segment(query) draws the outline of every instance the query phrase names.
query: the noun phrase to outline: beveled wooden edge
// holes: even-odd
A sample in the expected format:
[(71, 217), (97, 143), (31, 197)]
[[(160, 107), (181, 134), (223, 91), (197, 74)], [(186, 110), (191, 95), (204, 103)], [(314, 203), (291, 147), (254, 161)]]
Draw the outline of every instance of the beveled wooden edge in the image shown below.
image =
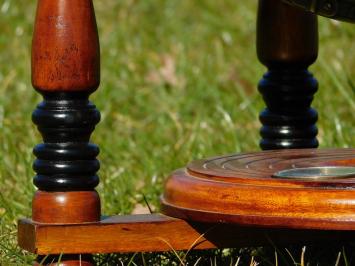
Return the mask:
[(166, 215), (170, 215), (177, 218), (192, 220), (200, 222), (215, 221), (219, 221), (224, 223), (237, 224), (240, 226), (259, 227), (270, 228), (280, 228), (294, 230), (292, 229), (307, 230), (326, 230), (349, 231), (355, 231), (355, 224), (354, 219), (344, 219), (335, 217), (331, 219), (312, 218), (304, 217), (279, 217), (264, 215), (246, 215), (230, 214), (186, 208), (181, 207), (168, 203), (162, 197), (161, 202), (161, 212)]
[(112, 216), (95, 223), (71, 224), (46, 224), (36, 223), (29, 219), (20, 220), (18, 226), (18, 242), (20, 247), (28, 251), (41, 255), (65, 253), (69, 254), (92, 253), (116, 253), (139, 252), (151, 252), (179, 250), (220, 248), (235, 247), (258, 246), (272, 244), (281, 244), (304, 243), (327, 240), (335, 241), (354, 240), (355, 232), (341, 231), (298, 230), (245, 227), (227, 224), (193, 223), (159, 214), (141, 215)]
[(164, 192), (161, 198), (161, 212), (168, 216), (196, 222), (203, 222), (230, 223), (236, 225), (312, 230), (355, 230), (355, 187), (354, 178), (346, 178), (325, 180), (307, 180), (272, 178), (273, 174), (278, 171), (292, 168), (322, 166), (354, 166), (354, 159), (355, 149), (328, 149), (324, 150), (308, 149), (297, 149), (293, 150), (271, 151), (230, 155), (191, 162), (186, 169), (179, 169), (172, 173), (166, 182)]
[(100, 222), (94, 223), (70, 224), (47, 224), (37, 223), (29, 219), (23, 219), (19, 221), (18, 236), (18, 244), (24, 249), (40, 255), (50, 254), (71, 253), (102, 253), (148, 251), (168, 251), (174, 249), (182, 250), (191, 248), (196, 244), (198, 249), (216, 248), (213, 244), (207, 241), (194, 229), (185, 221), (158, 214), (154, 215), (140, 215), (114, 216), (102, 219)]

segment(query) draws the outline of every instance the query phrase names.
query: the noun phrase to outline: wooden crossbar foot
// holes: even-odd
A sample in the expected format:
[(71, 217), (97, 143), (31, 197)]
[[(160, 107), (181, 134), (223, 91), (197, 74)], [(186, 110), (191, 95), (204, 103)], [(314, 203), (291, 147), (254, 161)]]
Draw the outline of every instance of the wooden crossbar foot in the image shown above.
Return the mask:
[(322, 241), (345, 241), (354, 239), (355, 232), (343, 231), (299, 230), (245, 227), (226, 224), (193, 223), (159, 214), (141, 215), (114, 216), (103, 219), (99, 222), (76, 224), (44, 224), (25, 219), (19, 221), (18, 243), (24, 249), (40, 255), (53, 254), (78, 254), (101, 253), (151, 252), (180, 250), (256, 246), (275, 244), (280, 244), (306, 243)]

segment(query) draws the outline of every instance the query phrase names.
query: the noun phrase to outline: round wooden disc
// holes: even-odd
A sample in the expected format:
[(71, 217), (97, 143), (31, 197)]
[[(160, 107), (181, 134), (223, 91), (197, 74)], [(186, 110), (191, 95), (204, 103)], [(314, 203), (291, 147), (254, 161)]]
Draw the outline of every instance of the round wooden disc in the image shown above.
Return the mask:
[(219, 222), (246, 225), (289, 228), (343, 230), (355, 230), (355, 176), (340, 177), (323, 179), (288, 179), (278, 178), (273, 176), (276, 172), (287, 169), (326, 166), (355, 166), (355, 149), (301, 149), (297, 150), (287, 150), (269, 151), (231, 155), (192, 162), (186, 168), (175, 171), (169, 178), (165, 187), (165, 192), (161, 199), (162, 205), (162, 212), (170, 216), (187, 220), (214, 223)]

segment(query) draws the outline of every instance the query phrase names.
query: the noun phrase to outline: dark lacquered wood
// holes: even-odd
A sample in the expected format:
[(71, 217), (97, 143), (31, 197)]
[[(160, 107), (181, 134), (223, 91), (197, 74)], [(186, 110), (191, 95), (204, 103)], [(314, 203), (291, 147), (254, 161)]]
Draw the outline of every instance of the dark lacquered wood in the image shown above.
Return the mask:
[(240, 154), (203, 160), (191, 163), (187, 168), (174, 172), (167, 182), (162, 200), (162, 211), (167, 215), (192, 221), (232, 223), (246, 225), (286, 228), (337, 230), (355, 230), (355, 177), (332, 180), (302, 180), (273, 178), (273, 174), (283, 169), (319, 166), (355, 166), (355, 149), (327, 149), (323, 150), (309, 149), (294, 150), (287, 150)]
[[(342, 231), (300, 230), (262, 228), (254, 227), (244, 227), (227, 224), (195, 223), (158, 214), (144, 215), (115, 216), (105, 219), (98, 223), (93, 223), (69, 225), (38, 224), (30, 220), (21, 220), (19, 224), (19, 246), (31, 252), (44, 255), (50, 253), (89, 253), (146, 252), (181, 250), (255, 246), (268, 245), (272, 243), (279, 245), (297, 243), (307, 244), (322, 241), (336, 242), (354, 239), (354, 232)], [(67, 245), (62, 245), (63, 241)]]
[(100, 119), (100, 113), (96, 108), (88, 99), (88, 93), (82, 92), (53, 92), (44, 94), (44, 101), (38, 105), (32, 116), (33, 121), (37, 126), (45, 142), (34, 147), (34, 153), (37, 158), (34, 162), (33, 167), (37, 174), (34, 178), (34, 183), (40, 190), (49, 191), (70, 191), (93, 190), (100, 181), (96, 173), (99, 169), (99, 162), (96, 158), (99, 152), (99, 148), (95, 145), (89, 142), (90, 136)]
[(316, 60), (318, 49), (318, 39), (317, 20), (316, 16), (285, 4), (278, 0), (259, 0), (257, 31), (257, 52), (259, 60), (269, 69), (259, 84), (259, 90), (262, 95), (267, 107), (259, 116), (263, 126), (260, 131), (262, 138), (260, 145), (263, 150), (291, 148), (314, 148), (318, 146), (316, 120), (317, 122), (317, 112), (310, 107), (314, 94), (317, 90), (318, 86), (317, 82), (306, 69)]
[[(99, 163), (96, 157), (99, 152), (98, 147), (90, 142), (90, 136), (100, 119), (100, 113), (92, 103), (88, 100), (90, 93), (96, 90), (100, 82), (100, 55), (98, 34), (92, 0), (39, 0), (37, 10), (32, 47), (32, 83), (35, 89), (43, 95), (44, 99), (37, 107), (32, 116), (33, 121), (37, 126), (43, 138), (43, 143), (36, 146), (34, 152), (37, 158), (33, 164), (33, 168), (37, 174), (34, 178), (34, 183), (39, 189), (33, 198), (32, 219), (38, 223), (55, 224), (74, 224), (96, 222), (100, 220), (100, 199), (94, 188), (99, 184), (99, 179), (96, 173), (99, 169)], [(93, 265), (90, 255), (80, 256), (73, 256), (69, 253), (61, 257), (50, 256), (43, 264), (54, 265), (57, 260), (62, 259), (57, 265)], [(61, 247), (67, 245), (65, 241), (60, 243)], [(53, 253), (49, 249), (46, 255)], [(43, 258), (38, 258), (38, 263)]]
[(346, 0), (326, 1), (300, 0), (282, 0), (285, 2), (305, 10), (308, 12), (312, 12), (316, 14), (334, 19), (355, 23), (355, 2)]

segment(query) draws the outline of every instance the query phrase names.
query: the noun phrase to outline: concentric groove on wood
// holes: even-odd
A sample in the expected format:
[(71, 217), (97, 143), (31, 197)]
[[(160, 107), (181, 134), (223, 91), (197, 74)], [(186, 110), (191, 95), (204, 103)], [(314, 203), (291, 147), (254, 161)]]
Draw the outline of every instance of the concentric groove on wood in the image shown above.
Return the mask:
[(231, 155), (192, 162), (186, 169), (181, 169), (173, 173), (167, 182), (165, 192), (162, 198), (163, 212), (168, 215), (189, 220), (208, 222), (220, 222), (262, 226), (311, 229), (340, 229), (355, 230), (355, 177), (323, 180), (283, 179), (271, 176), (278, 171), (293, 168), (323, 166), (355, 166), (355, 149), (326, 149), (322, 150), (310, 149), (269, 151)]
[[(215, 157), (210, 159), (194, 161), (187, 166), (187, 171), (192, 175), (200, 176), (203, 175), (223, 178), (230, 182), (234, 182), (234, 179), (246, 179), (250, 178), (259, 179), (272, 179), (268, 181), (274, 181), (279, 182), (280, 180), (271, 177), (275, 172), (286, 169), (293, 168), (310, 167), (315, 166), (332, 165), (336, 166), (343, 165), (355, 164), (355, 149), (323, 149), (318, 150), (312, 149), (303, 149), (301, 150), (284, 150), (259, 152), (229, 155), (221, 157)], [(355, 183), (355, 179), (347, 179), (337, 180), (337, 183)], [(304, 181), (293, 180), (296, 182), (302, 182), (315, 183), (312, 180)], [(331, 183), (334, 181), (329, 180), (325, 180), (326, 183)], [(285, 179), (280, 181), (285, 182)]]

